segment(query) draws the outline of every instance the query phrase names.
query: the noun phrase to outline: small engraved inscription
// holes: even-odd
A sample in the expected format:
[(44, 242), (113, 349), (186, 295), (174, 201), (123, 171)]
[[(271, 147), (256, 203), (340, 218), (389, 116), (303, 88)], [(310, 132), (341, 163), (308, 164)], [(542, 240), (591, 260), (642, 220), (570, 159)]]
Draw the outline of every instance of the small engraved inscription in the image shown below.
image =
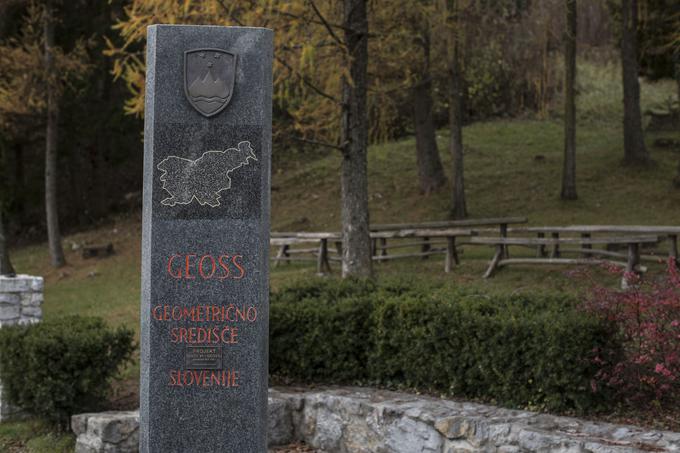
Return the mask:
[(186, 346), (185, 357), (186, 369), (199, 370), (205, 370), (222, 369), (222, 346)]

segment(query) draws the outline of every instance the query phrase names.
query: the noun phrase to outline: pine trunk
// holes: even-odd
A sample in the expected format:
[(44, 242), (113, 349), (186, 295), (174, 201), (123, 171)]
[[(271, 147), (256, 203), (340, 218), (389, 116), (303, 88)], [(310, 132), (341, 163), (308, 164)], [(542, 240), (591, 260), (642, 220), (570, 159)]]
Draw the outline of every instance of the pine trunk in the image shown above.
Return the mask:
[(637, 56), (637, 48), (638, 4), (637, 0), (622, 0), (622, 41), (621, 45), (622, 65), (622, 72), (624, 95), (624, 162), (628, 164), (646, 164), (650, 162), (650, 157), (644, 143), (640, 104), (640, 89), (638, 77), (639, 71)]
[(24, 148), (22, 143), (16, 143), (14, 147), (14, 172), (11, 192), (15, 207), (14, 213), (17, 224), (22, 224), (25, 216), (26, 206), (24, 192), (25, 194), (24, 167)]
[(425, 195), (436, 191), (446, 184), (446, 179), (440, 157), (436, 139), (436, 131), (433, 116), (433, 104), (431, 94), (431, 81), (427, 80), (419, 83), (413, 88), (414, 102), (414, 122), (416, 137), (416, 152), (420, 191)]
[(61, 243), (61, 236), (58, 217), (57, 196), (57, 158), (58, 98), (55, 91), (53, 79), (54, 65), (53, 57), (54, 37), (54, 28), (53, 13), (49, 4), (46, 7), (44, 16), (45, 60), (45, 72), (48, 79), (47, 88), (47, 117), (46, 140), (45, 175), (45, 203), (49, 250), (52, 267), (61, 267), (66, 263)]
[(576, 181), (576, 115), (575, 94), (576, 60), (577, 9), (576, 0), (566, 0), (565, 67), (565, 117), (564, 121), (565, 135), (561, 198), (565, 200), (577, 200)]
[(456, 0), (454, 0), (453, 9), (449, 11), (453, 16), (453, 29), (449, 31), (449, 63), (449, 109), (450, 135), (450, 151), (452, 156), (453, 172), (453, 201), (452, 214), (455, 219), (462, 219), (467, 216), (467, 212), (464, 181), (464, 162), (462, 129), (463, 121), (463, 80), (462, 82), (460, 47), (461, 23), (457, 17), (459, 13)]
[(11, 263), (9, 255), (7, 240), (5, 233), (3, 218), (2, 208), (0, 206), (0, 275), (6, 275), (13, 276), (15, 272)]
[(429, 194), (436, 191), (446, 184), (446, 179), (440, 157), (436, 137), (436, 130), (433, 115), (432, 84), (432, 78), (430, 68), (430, 41), (429, 24), (425, 24), (425, 29), (421, 32), (423, 51), (423, 70), (419, 81), (413, 86), (414, 125), (416, 140), (416, 152), (420, 191), (424, 194)]
[(342, 130), (343, 156), (341, 174), (342, 208), (341, 206), (343, 242), (342, 271), (343, 277), (371, 277), (372, 271), (371, 252), (369, 230), (367, 165), (367, 145), (368, 141), (367, 120), (367, 95), (368, 35), (367, 0), (344, 0), (344, 38), (348, 53), (349, 72), (351, 80), (343, 79), (342, 100)]

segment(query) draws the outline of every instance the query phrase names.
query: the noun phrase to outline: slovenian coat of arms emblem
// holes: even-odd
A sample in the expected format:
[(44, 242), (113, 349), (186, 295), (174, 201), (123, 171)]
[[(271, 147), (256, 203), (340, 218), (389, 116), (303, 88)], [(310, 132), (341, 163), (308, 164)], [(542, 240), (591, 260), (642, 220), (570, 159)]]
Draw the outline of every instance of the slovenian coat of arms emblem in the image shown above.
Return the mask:
[(186, 51), (184, 57), (184, 87), (186, 96), (189, 102), (198, 112), (207, 117), (214, 116), (223, 110), (228, 104), (232, 97), (234, 86), (237, 55), (220, 49), (196, 49)]

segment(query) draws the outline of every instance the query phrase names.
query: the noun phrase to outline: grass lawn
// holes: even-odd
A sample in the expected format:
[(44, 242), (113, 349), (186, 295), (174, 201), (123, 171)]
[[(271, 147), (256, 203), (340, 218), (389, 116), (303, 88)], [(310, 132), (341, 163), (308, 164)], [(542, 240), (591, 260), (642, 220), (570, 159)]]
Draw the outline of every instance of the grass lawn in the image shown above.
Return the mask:
[(55, 433), (49, 427), (36, 420), (29, 420), (27, 421), (16, 421), (0, 423), (0, 450), (4, 453), (21, 453), (25, 452), (36, 453), (73, 453), (75, 442), (74, 436), (69, 433)]

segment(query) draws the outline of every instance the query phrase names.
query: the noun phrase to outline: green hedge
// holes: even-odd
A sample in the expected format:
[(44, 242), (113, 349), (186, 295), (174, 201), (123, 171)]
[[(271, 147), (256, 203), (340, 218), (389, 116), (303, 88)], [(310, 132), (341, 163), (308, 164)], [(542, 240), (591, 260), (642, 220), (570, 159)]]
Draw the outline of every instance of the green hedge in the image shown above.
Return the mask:
[(46, 420), (68, 427), (70, 415), (100, 409), (106, 398), (110, 380), (117, 372), (120, 366), (128, 360), (135, 348), (132, 331), (124, 328), (112, 329), (101, 319), (73, 316), (40, 322), (34, 325), (3, 327), (0, 331), (0, 379), (10, 403)]
[(606, 395), (591, 392), (591, 382), (598, 370), (590, 359), (597, 348), (611, 348), (615, 346), (613, 329), (608, 325), (575, 309), (573, 300), (562, 296), (486, 296), (439, 286), (426, 285), (417, 282), (389, 281), (380, 283), (325, 280), (312, 280), (286, 288), (272, 295), (270, 329), (270, 369), (273, 375), (306, 381), (344, 383), (374, 383), (391, 387), (411, 387), (535, 409), (585, 411), (602, 405)]

